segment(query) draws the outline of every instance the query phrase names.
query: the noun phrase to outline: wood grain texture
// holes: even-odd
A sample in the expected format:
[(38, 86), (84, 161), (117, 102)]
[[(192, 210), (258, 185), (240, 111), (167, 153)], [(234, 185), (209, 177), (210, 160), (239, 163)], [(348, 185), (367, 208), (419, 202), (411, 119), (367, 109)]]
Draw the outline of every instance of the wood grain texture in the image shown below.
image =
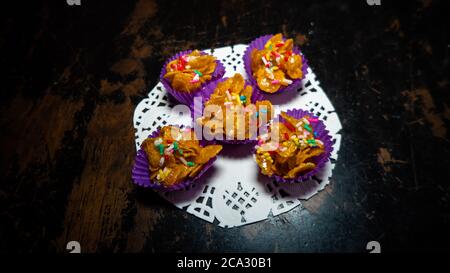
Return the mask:
[[(445, 249), (450, 218), (449, 151), (448, 40), (443, 1), (412, 1), (396, 4), (383, 1), (380, 7), (370, 7), (363, 1), (199, 1), (168, 1), (136, 0), (113, 4), (109, 1), (83, 1), (80, 7), (67, 6), (64, 0), (57, 4), (35, 2), (24, 8), (17, 5), (2, 16), (1, 40), (4, 86), (0, 94), (1, 162), (2, 179), (0, 186), (0, 252), (64, 252), (68, 241), (79, 240), (83, 252), (363, 252), (368, 241), (380, 240), (384, 251)], [(161, 66), (168, 57), (184, 49), (217, 47), (248, 42), (260, 35), (278, 32), (291, 37), (301, 46), (341, 118), (343, 141), (331, 185), (298, 208), (280, 216), (240, 228), (223, 229), (203, 221), (175, 208), (153, 192), (137, 188), (131, 182), (131, 168), (135, 154), (134, 131), (132, 120), (134, 109), (157, 82)]]

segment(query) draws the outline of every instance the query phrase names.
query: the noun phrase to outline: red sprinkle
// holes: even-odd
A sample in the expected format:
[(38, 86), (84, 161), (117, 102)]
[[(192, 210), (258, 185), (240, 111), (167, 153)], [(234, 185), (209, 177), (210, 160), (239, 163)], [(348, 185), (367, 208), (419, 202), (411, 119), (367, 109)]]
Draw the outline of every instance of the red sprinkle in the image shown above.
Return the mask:
[(278, 43), (277, 42), (276, 47), (280, 47), (284, 45), (284, 43), (280, 42), (282, 43)]
[(168, 160), (169, 158), (169, 156), (168, 155), (164, 155), (165, 160)]
[(167, 140), (167, 143), (170, 144), (174, 141), (171, 140)]
[(289, 140), (289, 137), (288, 133), (284, 133), (284, 136), (286, 140)]
[(179, 59), (180, 62), (184, 65), (187, 63), (185, 59), (184, 59), (182, 55)]
[(177, 70), (184, 70), (185, 67), (184, 66), (182, 63), (178, 63), (176, 66)]
[(295, 131), (295, 127), (290, 124), (291, 123), (285, 122), (284, 125), (291, 131)]

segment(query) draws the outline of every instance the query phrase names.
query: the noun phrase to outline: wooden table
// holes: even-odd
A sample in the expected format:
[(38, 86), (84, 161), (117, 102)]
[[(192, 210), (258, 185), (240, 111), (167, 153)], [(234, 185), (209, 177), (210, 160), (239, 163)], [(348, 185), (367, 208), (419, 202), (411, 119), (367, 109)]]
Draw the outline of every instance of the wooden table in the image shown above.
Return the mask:
[[(405, 251), (446, 249), (449, 238), (449, 183), (450, 171), (448, 128), (450, 117), (448, 89), (449, 40), (443, 1), (417, 1), (406, 4), (382, 2), (382, 6), (370, 6), (364, 1), (251, 1), (245, 2), (223, 1), (123, 1), (81, 1), (81, 6), (69, 6), (63, 0), (56, 4), (20, 3), (14, 8), (3, 9), (0, 46), (2, 50), (1, 135), (0, 252), (66, 252), (67, 241), (80, 241), (82, 252), (366, 252), (367, 241), (378, 240), (384, 251)], [(134, 108), (157, 82), (161, 66), (168, 56), (185, 49), (218, 47), (248, 42), (260, 35), (279, 32), (293, 38), (303, 49), (343, 122), (342, 145), (331, 185), (322, 192), (290, 212), (268, 220), (239, 228), (223, 229), (178, 210), (154, 193), (135, 188), (131, 180), (131, 168), (135, 154), (134, 133), (132, 122)]]

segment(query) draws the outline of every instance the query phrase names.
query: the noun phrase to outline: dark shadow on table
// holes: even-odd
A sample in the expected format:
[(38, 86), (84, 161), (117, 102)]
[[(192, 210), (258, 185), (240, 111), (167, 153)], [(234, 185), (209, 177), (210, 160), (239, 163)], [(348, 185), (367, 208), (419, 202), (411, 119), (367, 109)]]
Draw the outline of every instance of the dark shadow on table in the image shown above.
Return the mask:
[(227, 158), (244, 158), (249, 156), (253, 156), (253, 148), (255, 144), (253, 143), (249, 143), (251, 144), (220, 144), (223, 145), (223, 149), (219, 155), (220, 156)]

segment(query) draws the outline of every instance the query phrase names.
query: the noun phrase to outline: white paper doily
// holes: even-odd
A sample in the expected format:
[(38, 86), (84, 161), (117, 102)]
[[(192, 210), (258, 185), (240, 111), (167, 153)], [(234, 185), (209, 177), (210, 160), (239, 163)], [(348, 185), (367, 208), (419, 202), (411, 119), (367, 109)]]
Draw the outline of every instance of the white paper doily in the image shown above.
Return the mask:
[[(285, 110), (299, 108), (313, 112), (323, 120), (333, 139), (334, 144), (331, 158), (320, 172), (308, 181), (297, 184), (284, 184), (280, 185), (259, 173), (259, 168), (253, 158), (250, 145), (226, 145), (211, 168), (190, 188), (182, 191), (166, 193), (161, 195), (177, 207), (193, 215), (212, 223), (216, 222), (219, 226), (228, 228), (248, 224), (267, 219), (271, 213), (274, 217), (301, 205), (300, 200), (308, 199), (323, 189), (328, 184), (337, 159), (341, 140), (341, 124), (333, 106), (319, 84), (313, 71), (309, 67), (307, 75), (302, 82), (302, 87), (295, 91), (277, 95), (270, 98), (274, 105), (279, 105), (279, 110)], [(161, 126), (172, 124), (193, 125), (188, 112), (172, 111), (176, 102), (170, 99), (162, 84), (158, 83), (150, 92), (147, 98), (141, 101), (136, 108), (134, 114), (134, 126), (136, 130), (136, 149), (138, 150), (142, 142), (152, 132)], [(226, 69), (225, 77), (231, 76), (238, 72), (247, 78), (242, 59), (246, 45), (241, 44), (230, 47), (225, 47), (206, 51), (212, 54), (222, 61)]]

